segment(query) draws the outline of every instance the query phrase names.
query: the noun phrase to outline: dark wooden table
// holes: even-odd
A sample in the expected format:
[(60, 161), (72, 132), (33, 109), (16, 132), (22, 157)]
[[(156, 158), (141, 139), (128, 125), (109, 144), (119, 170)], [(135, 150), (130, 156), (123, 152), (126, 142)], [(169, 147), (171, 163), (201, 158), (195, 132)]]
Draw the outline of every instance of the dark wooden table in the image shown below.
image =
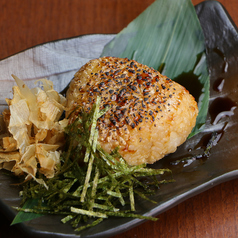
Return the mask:
[[(60, 39), (91, 33), (117, 33), (122, 29), (148, 6), (154, 1), (152, 0), (56, 0), (0, 0), (0, 60), (33, 46), (50, 41)], [(211, 189), (191, 198), (158, 216), (159, 220), (156, 222), (146, 222), (139, 226), (114, 237), (115, 238), (123, 237), (125, 238), (166, 237), (170, 238), (179, 237), (183, 238), (190, 237), (198, 238), (211, 237), (217, 238), (222, 237), (238, 237), (238, 179), (223, 183)], [(26, 236), (20, 233), (16, 228), (8, 226), (10, 223), (0, 211), (0, 238), (22, 238)], [(236, 24), (238, 25), (238, 0), (219, 0), (227, 10)], [(194, 6), (202, 1), (200, 0), (192, 0)]]

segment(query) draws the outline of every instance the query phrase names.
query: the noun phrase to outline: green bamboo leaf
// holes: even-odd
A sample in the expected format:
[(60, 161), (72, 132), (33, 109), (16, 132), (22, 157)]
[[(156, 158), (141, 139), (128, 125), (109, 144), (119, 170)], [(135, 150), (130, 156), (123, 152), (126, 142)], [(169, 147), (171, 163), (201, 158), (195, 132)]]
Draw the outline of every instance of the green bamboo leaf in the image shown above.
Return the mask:
[(201, 131), (202, 127), (205, 123), (207, 114), (209, 97), (209, 89), (210, 85), (205, 52), (205, 42), (202, 30), (193, 5), (191, 0), (157, 0), (151, 5), (125, 28), (110, 42), (105, 46), (102, 55), (105, 56), (112, 56), (133, 59), (141, 63), (160, 71), (161, 73), (185, 86), (195, 98), (198, 102), (199, 112), (196, 125), (190, 137)]
[[(23, 211), (19, 211), (15, 217), (11, 224), (12, 225), (24, 222), (35, 219), (36, 218), (43, 216), (43, 214), (39, 214), (31, 212), (27, 213)], [(23, 204), (25, 205), (21, 208), (24, 209), (31, 209), (38, 205), (38, 199), (29, 199)]]

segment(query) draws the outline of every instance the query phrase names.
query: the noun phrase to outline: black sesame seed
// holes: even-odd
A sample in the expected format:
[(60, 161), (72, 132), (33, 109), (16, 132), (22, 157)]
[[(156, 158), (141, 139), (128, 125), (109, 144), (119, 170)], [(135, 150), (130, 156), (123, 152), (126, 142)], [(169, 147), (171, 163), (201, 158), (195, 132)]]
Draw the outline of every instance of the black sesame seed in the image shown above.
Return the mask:
[(99, 87), (101, 87), (105, 85), (105, 83), (104, 82), (100, 82)]
[(126, 88), (123, 88), (119, 91), (118, 96), (121, 97), (122, 97), (126, 91)]
[(115, 126), (116, 124), (116, 120), (114, 118), (110, 118), (111, 123)]
[(98, 88), (94, 88), (93, 91), (94, 92), (99, 92)]
[(132, 85), (129, 85), (130, 88), (134, 91), (137, 89), (136, 86)]
[(121, 119), (123, 116), (123, 114), (119, 113), (118, 115), (117, 113), (117, 118)]
[(133, 130), (135, 127), (135, 123), (132, 123), (131, 126)]
[(122, 70), (120, 69), (116, 71), (115, 72), (114, 74), (116, 75)]
[(129, 69), (128, 72), (135, 74), (135, 70)]
[(128, 125), (129, 125), (130, 121), (127, 117), (125, 120)]

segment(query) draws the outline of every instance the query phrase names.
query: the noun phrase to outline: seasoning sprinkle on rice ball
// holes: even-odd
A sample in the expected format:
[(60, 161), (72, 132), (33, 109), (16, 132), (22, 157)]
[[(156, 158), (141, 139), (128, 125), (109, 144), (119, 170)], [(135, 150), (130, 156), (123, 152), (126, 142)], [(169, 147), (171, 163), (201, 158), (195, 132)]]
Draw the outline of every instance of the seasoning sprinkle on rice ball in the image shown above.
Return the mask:
[(97, 96), (101, 96), (101, 110), (109, 105), (110, 107), (106, 114), (98, 120), (99, 138), (100, 145), (105, 151), (110, 152), (119, 145), (119, 152), (130, 165), (137, 165), (143, 163), (153, 163), (168, 154), (176, 151), (177, 147), (185, 141), (195, 125), (198, 112), (197, 104), (192, 95), (182, 86), (168, 78), (162, 75), (157, 71), (133, 60), (113, 57), (102, 57), (102, 58), (91, 60), (76, 73), (67, 92), (68, 108), (68, 115), (70, 115), (70, 123), (74, 121), (79, 111), (83, 110), (87, 112), (91, 110), (92, 106), (95, 101)]

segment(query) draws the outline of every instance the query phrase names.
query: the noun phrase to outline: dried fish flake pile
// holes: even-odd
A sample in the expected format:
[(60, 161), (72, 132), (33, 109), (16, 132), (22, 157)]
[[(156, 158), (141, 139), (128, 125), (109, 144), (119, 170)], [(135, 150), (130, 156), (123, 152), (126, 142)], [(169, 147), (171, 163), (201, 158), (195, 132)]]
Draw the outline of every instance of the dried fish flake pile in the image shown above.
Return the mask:
[(65, 109), (66, 101), (65, 97), (56, 92), (53, 88), (53, 84), (50, 80), (42, 79), (36, 81), (41, 83), (43, 87), (36, 87), (32, 89), (28, 88), (23, 81), (13, 75), (17, 85), (13, 87), (13, 99), (5, 99), (10, 109), (5, 109), (2, 114), (1, 123), (1, 132), (0, 165), (0, 169), (6, 169), (12, 172), (16, 175), (26, 174), (25, 180), (34, 179), (39, 183), (43, 183), (43, 180), (37, 178), (37, 172), (44, 175), (48, 178), (52, 178), (57, 170), (57, 166), (60, 162), (60, 153), (59, 149), (64, 143), (64, 129), (68, 123), (67, 119), (60, 120), (61, 115)]

